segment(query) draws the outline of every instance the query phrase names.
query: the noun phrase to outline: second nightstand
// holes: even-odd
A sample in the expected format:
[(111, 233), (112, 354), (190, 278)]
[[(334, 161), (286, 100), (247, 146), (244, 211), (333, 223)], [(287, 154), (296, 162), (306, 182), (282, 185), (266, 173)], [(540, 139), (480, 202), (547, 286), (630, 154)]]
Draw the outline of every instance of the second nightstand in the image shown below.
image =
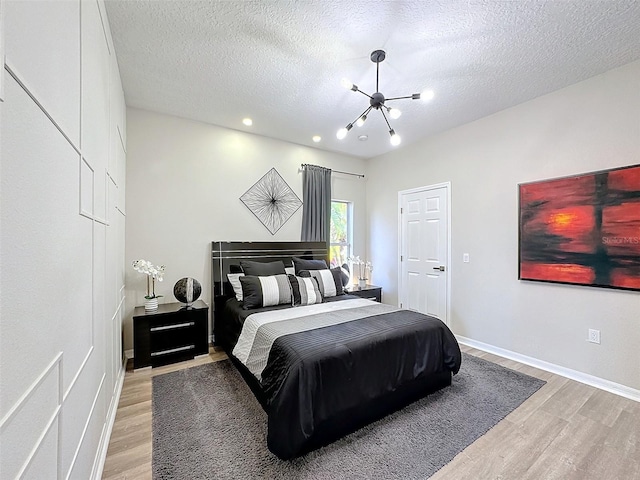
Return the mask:
[(348, 294), (376, 301), (381, 302), (382, 291), (382, 287), (377, 286), (373, 285), (367, 285), (364, 287), (359, 287), (358, 285), (354, 285), (345, 290)]

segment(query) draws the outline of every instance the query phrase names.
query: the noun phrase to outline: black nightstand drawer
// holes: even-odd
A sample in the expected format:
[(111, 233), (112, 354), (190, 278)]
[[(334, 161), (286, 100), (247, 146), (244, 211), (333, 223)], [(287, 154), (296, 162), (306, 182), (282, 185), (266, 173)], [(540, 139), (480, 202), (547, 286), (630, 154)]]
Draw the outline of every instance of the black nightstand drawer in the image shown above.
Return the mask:
[(164, 350), (153, 352), (152, 351), (150, 361), (152, 367), (155, 367), (169, 364), (194, 358), (194, 352), (195, 346), (191, 344), (180, 347), (176, 347), (172, 349)]
[(201, 299), (188, 308), (182, 304), (176, 303), (160, 305), (156, 311), (145, 311), (143, 307), (136, 307), (133, 317), (134, 331), (134, 368), (163, 365), (192, 358), (199, 355), (208, 353), (208, 306)]
[(159, 352), (166, 350), (170, 350), (188, 345), (195, 349), (194, 340), (194, 330), (195, 322), (184, 322), (172, 325), (150, 328), (150, 354), (152, 357)]

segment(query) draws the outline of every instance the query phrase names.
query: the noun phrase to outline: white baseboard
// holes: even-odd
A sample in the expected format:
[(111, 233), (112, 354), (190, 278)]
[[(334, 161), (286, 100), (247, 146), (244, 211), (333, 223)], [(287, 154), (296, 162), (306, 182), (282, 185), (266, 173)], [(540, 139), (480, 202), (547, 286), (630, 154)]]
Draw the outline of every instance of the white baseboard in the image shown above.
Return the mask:
[(598, 388), (623, 397), (640, 402), (640, 390), (636, 389), (601, 378), (554, 364), (498, 347), (461, 336), (456, 334), (459, 343), (512, 360), (546, 371)]
[(115, 398), (112, 403), (113, 407), (108, 413), (105, 423), (106, 427), (103, 431), (103, 437), (100, 441), (100, 450), (97, 456), (97, 464), (93, 470), (94, 475), (91, 477), (96, 480), (101, 480), (108, 450), (110, 438), (116, 417), (117, 410), (126, 372), (126, 360), (125, 358), (121, 371), (117, 380)]

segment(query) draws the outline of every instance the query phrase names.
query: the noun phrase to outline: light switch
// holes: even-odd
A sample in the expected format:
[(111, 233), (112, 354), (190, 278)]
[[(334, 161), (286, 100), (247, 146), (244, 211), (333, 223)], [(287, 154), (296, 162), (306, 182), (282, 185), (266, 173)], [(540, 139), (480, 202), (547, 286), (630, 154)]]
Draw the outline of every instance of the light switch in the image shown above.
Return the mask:
[(465, 263), (469, 263), (470, 259), (469, 253), (464, 253), (463, 256), (463, 262)]

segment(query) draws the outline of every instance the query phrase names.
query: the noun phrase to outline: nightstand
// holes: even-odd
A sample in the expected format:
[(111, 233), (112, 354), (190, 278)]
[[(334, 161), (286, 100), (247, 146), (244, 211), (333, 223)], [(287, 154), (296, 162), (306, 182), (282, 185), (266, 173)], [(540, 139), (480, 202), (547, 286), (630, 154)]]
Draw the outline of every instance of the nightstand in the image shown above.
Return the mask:
[(188, 307), (181, 303), (160, 304), (157, 310), (145, 311), (143, 307), (136, 307), (133, 316), (134, 344), (134, 369), (150, 366), (158, 366), (194, 358), (196, 355), (208, 354), (208, 306), (203, 300), (198, 300)]
[(346, 293), (363, 298), (378, 301), (376, 302), (381, 302), (382, 292), (382, 287), (367, 284), (365, 287), (360, 287), (356, 285), (349, 287), (346, 291)]

